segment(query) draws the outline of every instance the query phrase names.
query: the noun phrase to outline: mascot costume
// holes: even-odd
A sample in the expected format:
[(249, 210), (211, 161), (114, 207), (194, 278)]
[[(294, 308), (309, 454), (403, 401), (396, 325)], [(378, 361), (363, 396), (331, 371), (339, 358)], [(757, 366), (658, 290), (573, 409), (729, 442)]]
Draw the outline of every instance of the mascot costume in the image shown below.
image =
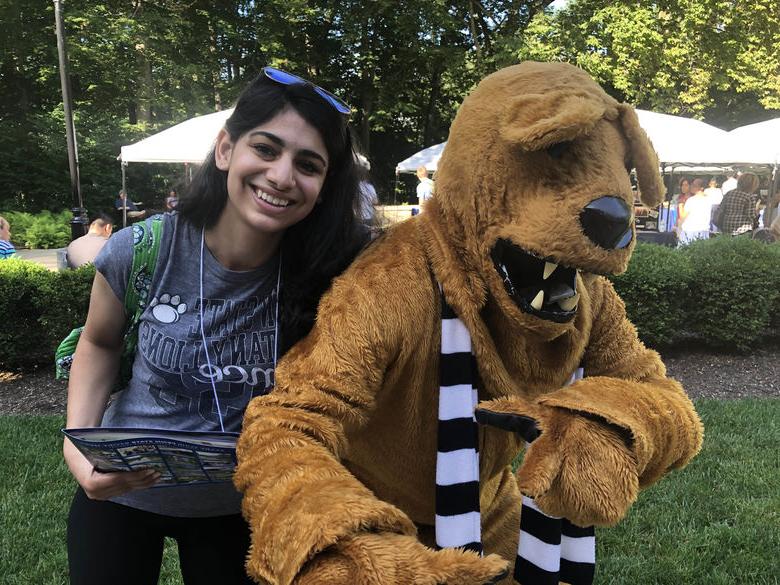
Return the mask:
[[(704, 428), (679, 383), (667, 377), (660, 357), (642, 344), (606, 274), (625, 271), (635, 242), (631, 170), (635, 168), (641, 200), (650, 207), (660, 203), (663, 193), (656, 156), (632, 108), (609, 97), (584, 71), (569, 65), (525, 62), (485, 78), (460, 107), (438, 168), (435, 194), (419, 215), (390, 229), (364, 252), (321, 301), (315, 328), (278, 364), (275, 391), (250, 403), (239, 443), (235, 483), (244, 493), (243, 510), (254, 534), (246, 568), (259, 583), (310, 585), (479, 585), (485, 583), (591, 583), (595, 559), (593, 525), (609, 526), (622, 519), (642, 488), (689, 461), (700, 449)], [(510, 466), (521, 451), (525, 455), (515, 474)]]

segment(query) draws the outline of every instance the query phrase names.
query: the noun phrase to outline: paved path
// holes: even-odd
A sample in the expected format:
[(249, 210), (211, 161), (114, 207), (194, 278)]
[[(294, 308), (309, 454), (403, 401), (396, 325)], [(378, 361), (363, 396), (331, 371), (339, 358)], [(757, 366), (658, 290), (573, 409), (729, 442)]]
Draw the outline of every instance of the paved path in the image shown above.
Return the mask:
[(56, 271), (58, 268), (57, 253), (57, 249), (43, 250), (45, 249), (23, 249), (17, 250), (17, 254), (23, 259), (39, 263), (51, 270)]

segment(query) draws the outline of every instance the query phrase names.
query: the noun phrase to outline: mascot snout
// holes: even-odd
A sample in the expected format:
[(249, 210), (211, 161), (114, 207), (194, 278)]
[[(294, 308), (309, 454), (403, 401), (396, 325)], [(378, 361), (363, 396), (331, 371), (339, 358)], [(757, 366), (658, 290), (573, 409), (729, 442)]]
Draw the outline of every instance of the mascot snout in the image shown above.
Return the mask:
[(589, 203), (578, 216), (584, 233), (590, 240), (598, 246), (605, 249), (621, 249), (627, 247), (633, 239), (632, 223), (634, 218), (631, 208), (622, 198), (614, 196), (603, 196)]

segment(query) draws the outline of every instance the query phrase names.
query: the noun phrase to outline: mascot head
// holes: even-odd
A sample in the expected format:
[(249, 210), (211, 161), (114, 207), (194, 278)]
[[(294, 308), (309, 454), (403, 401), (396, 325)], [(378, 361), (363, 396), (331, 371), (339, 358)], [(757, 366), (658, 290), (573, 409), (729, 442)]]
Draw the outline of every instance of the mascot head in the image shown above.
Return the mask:
[(485, 78), (464, 102), (456, 117), (436, 175), (436, 196), (430, 207), (443, 232), (469, 269), (478, 271), (488, 293), (509, 319), (547, 338), (555, 338), (574, 325), (580, 302), (579, 288), (590, 275), (624, 272), (635, 243), (631, 170), (635, 169), (641, 202), (656, 207), (664, 197), (657, 157), (632, 108), (611, 98), (583, 70), (567, 64), (527, 62), (501, 70)]

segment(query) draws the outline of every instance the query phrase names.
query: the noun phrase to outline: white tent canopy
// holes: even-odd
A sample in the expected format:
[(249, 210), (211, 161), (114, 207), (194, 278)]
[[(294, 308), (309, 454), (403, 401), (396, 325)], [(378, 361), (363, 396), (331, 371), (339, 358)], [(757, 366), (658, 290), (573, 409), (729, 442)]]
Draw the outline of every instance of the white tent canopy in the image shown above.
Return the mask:
[(396, 169), (396, 173), (415, 173), (420, 166), (425, 166), (429, 173), (433, 172), (437, 169), (437, 165), (443, 151), (446, 142), (437, 144), (418, 152), (397, 164)]
[[(662, 163), (666, 165), (673, 164), (675, 169), (684, 166), (688, 168), (700, 167), (715, 171), (723, 166), (735, 164), (770, 164), (775, 161), (769, 149), (759, 147), (753, 148), (742, 147), (743, 142), (734, 140), (735, 130), (730, 133), (700, 121), (683, 117), (657, 113), (644, 110), (636, 110), (641, 125), (648, 135)], [(398, 163), (396, 173), (414, 173), (419, 165), (425, 165), (429, 171), (435, 170), (446, 142), (427, 148)], [(774, 132), (776, 148), (780, 129), (780, 119), (771, 122), (777, 123), (777, 130), (766, 129), (766, 135), (770, 136)]]
[(693, 166), (728, 164), (734, 162), (728, 148), (728, 132), (694, 119), (636, 109), (640, 124), (650, 139), (661, 163), (681, 163)]
[(745, 153), (747, 157), (766, 164), (780, 164), (780, 117), (769, 120), (740, 127), (729, 132), (729, 137), (735, 150)]
[(119, 157), (123, 164), (133, 162), (162, 163), (201, 163), (213, 146), (218, 133), (233, 110), (229, 109), (193, 118), (130, 145), (121, 147), (121, 153)]

